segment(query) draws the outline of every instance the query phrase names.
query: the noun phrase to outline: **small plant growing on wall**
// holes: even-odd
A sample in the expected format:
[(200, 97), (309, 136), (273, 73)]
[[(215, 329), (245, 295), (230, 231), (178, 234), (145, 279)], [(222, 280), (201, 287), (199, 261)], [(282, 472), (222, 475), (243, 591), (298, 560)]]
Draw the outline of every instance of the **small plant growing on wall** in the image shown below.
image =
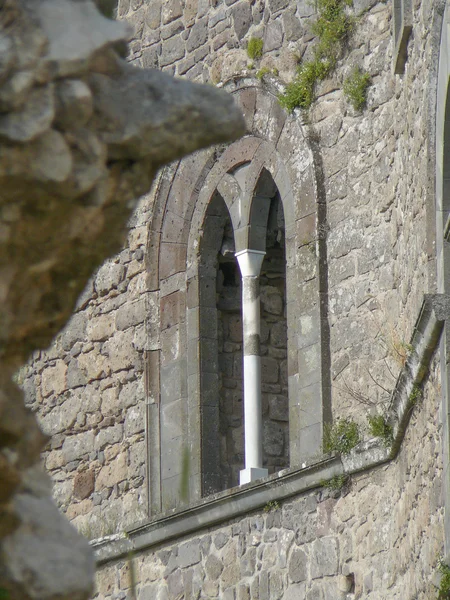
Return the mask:
[(265, 76), (270, 74), (276, 76), (279, 74), (278, 69), (275, 68), (263, 67), (256, 74), (256, 76), (260, 81), (264, 79)]
[(345, 474), (337, 475), (328, 480), (324, 480), (320, 483), (325, 488), (331, 491), (341, 491), (346, 485), (349, 481), (349, 476)]
[(343, 90), (345, 96), (356, 111), (360, 111), (365, 107), (367, 100), (367, 89), (370, 84), (370, 74), (355, 66), (350, 75), (344, 80)]
[(256, 37), (251, 37), (248, 42), (247, 49), (247, 54), (250, 59), (255, 60), (261, 58), (263, 53), (263, 39)]
[(440, 584), (438, 592), (437, 600), (450, 600), (450, 567), (444, 563), (442, 557), (438, 563), (438, 571), (440, 572), (441, 576)]
[(412, 406), (414, 406), (419, 403), (422, 398), (422, 392), (420, 388), (416, 385), (414, 385), (411, 392), (409, 399)]
[(297, 74), (293, 81), (287, 85), (285, 91), (279, 98), (280, 103), (289, 113), (296, 108), (308, 109), (315, 99), (315, 90), (318, 82), (323, 80), (331, 74), (335, 67), (343, 46), (354, 27), (354, 20), (345, 9), (353, 4), (351, 0), (316, 0), (318, 15), (317, 19), (312, 28), (312, 32), (318, 37), (313, 53), (313, 58), (300, 64)]
[(405, 341), (392, 326), (388, 326), (383, 332), (381, 338), (385, 345), (389, 353), (395, 361), (400, 367), (404, 367), (409, 357), (414, 351), (413, 346)]
[(280, 507), (280, 505), (278, 501), (274, 500), (272, 501), (267, 502), (267, 503), (264, 507), (264, 512), (267, 513), (278, 510)]
[(368, 419), (369, 433), (374, 437), (380, 437), (386, 447), (392, 445), (393, 441), (393, 430), (392, 426), (388, 423), (387, 419), (382, 415), (370, 415), (366, 418)]
[(360, 431), (357, 423), (350, 418), (338, 418), (334, 424), (325, 424), (324, 428), (323, 443), (323, 451), (326, 453), (334, 452), (345, 455), (349, 454), (352, 449), (360, 442)]

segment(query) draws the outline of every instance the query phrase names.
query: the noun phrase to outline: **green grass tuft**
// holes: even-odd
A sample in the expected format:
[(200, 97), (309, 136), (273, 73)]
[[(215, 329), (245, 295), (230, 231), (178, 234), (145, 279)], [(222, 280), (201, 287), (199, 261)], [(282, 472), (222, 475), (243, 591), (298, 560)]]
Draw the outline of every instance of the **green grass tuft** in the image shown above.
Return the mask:
[(263, 39), (255, 37), (251, 37), (248, 42), (247, 49), (247, 53), (249, 58), (253, 60), (261, 58), (263, 53)]
[(370, 75), (358, 67), (355, 67), (350, 75), (345, 79), (343, 88), (344, 94), (347, 99), (356, 111), (361, 111), (366, 106), (367, 96), (367, 89), (370, 84)]
[(392, 445), (393, 439), (393, 428), (387, 421), (383, 415), (374, 415), (372, 416), (368, 416), (369, 431), (372, 436), (381, 438), (383, 440), (383, 444), (387, 447)]
[(450, 600), (450, 567), (446, 564), (440, 558), (438, 565), (438, 569), (441, 574), (441, 578), (437, 600)]
[(360, 434), (358, 424), (350, 418), (338, 418), (334, 424), (325, 424), (324, 428), (323, 443), (323, 451), (326, 453), (334, 452), (345, 455), (349, 454), (352, 449), (360, 442)]
[(287, 85), (284, 93), (279, 96), (279, 102), (289, 113), (296, 108), (308, 109), (314, 101), (317, 83), (329, 76), (334, 69), (338, 58), (343, 46), (354, 27), (354, 19), (347, 14), (346, 7), (351, 6), (351, 0), (317, 0), (318, 17), (312, 28), (313, 33), (317, 36), (317, 42), (314, 48), (314, 54), (312, 59), (304, 62), (300, 65), (294, 81)]
[(341, 491), (345, 486), (349, 480), (349, 476), (345, 474), (337, 475), (328, 480), (324, 480), (320, 483), (323, 487), (332, 491)]
[(277, 510), (280, 508), (280, 505), (278, 501), (274, 500), (273, 501), (269, 501), (264, 507), (263, 511), (266, 513)]
[(271, 73), (271, 69), (268, 68), (268, 67), (264, 67), (257, 71), (256, 76), (260, 81), (263, 79), (265, 75), (267, 75)]

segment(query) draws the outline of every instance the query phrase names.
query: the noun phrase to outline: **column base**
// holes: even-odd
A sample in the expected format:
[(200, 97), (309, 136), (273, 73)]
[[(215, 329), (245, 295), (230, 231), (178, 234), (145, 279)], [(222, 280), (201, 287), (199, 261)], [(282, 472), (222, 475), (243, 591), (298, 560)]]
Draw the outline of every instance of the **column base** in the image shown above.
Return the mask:
[(240, 471), (240, 485), (242, 485), (261, 479), (268, 477), (268, 469), (262, 468), (247, 468)]

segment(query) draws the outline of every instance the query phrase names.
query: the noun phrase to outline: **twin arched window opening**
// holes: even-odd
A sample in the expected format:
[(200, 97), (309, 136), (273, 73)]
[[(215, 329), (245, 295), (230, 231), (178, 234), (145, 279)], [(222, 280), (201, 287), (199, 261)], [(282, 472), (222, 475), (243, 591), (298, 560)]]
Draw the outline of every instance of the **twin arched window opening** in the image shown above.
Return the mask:
[(260, 478), (289, 466), (289, 409), (287, 371), (286, 286), (286, 260), (284, 215), (280, 194), (267, 170), (263, 170), (252, 195), (248, 221), (233, 222), (225, 201), (217, 190), (212, 197), (205, 214), (199, 251), (199, 334), (202, 477), (202, 494), (206, 495)]

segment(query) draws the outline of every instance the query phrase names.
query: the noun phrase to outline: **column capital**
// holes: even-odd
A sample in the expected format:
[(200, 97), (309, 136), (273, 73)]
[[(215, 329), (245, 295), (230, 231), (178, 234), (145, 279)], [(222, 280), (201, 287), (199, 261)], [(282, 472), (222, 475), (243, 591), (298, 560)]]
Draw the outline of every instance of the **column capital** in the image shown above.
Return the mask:
[(238, 252), (234, 255), (238, 261), (242, 277), (248, 277), (246, 276), (254, 277), (258, 277), (260, 273), (261, 267), (266, 253), (263, 251), (249, 249), (245, 249)]

